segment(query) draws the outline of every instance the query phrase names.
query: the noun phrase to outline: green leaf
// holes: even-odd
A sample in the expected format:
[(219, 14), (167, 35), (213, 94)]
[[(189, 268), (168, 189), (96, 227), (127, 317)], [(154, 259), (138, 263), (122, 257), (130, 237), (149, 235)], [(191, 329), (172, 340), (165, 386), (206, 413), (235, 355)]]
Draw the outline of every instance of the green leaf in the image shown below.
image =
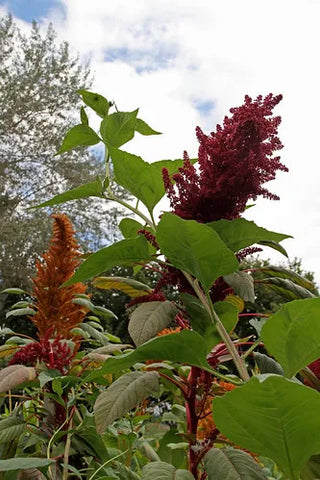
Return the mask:
[(119, 228), (124, 238), (133, 238), (137, 236), (137, 232), (142, 229), (144, 228), (142, 224), (135, 220), (131, 218), (125, 218), (121, 220), (119, 224)]
[(62, 145), (56, 155), (59, 155), (80, 146), (91, 146), (96, 144), (101, 141), (100, 137), (96, 134), (94, 130), (87, 125), (80, 124), (71, 128), (67, 133), (63, 141)]
[(38, 377), (40, 384), (41, 389), (45, 384), (51, 381), (56, 378), (60, 378), (62, 376), (61, 372), (55, 369), (47, 369), (49, 370), (45, 370), (41, 371)]
[(110, 106), (110, 105), (107, 99), (101, 95), (96, 93), (91, 92), (84, 90), (79, 90), (76, 92), (80, 94), (82, 98), (84, 103), (94, 110), (100, 117), (104, 118), (108, 113)]
[(90, 197), (99, 197), (104, 198), (102, 193), (103, 191), (101, 180), (98, 177), (95, 181), (76, 187), (65, 192), (61, 194), (56, 195), (50, 199), (36, 206), (30, 207), (30, 209), (43, 208), (43, 207), (52, 206), (67, 202), (73, 200)]
[(284, 372), (280, 364), (277, 362), (272, 358), (264, 354), (257, 352), (253, 352), (253, 356), (256, 363), (260, 371), (260, 373), (264, 374), (267, 373), (271, 373), (279, 375), (284, 375)]
[(144, 303), (138, 306), (131, 315), (128, 327), (129, 334), (136, 345), (139, 346), (155, 336), (159, 332), (168, 326), (174, 319), (178, 311), (177, 307), (172, 302), (168, 300), (164, 302), (160, 302), (156, 301), (152, 302)]
[(36, 370), (32, 367), (27, 367), (23, 365), (11, 365), (0, 370), (0, 393), (6, 392), (27, 381), (33, 381), (36, 377)]
[(135, 131), (136, 131), (142, 135), (147, 135), (145, 136), (153, 135), (157, 135), (161, 134), (161, 133), (154, 130), (145, 122), (141, 119), (137, 118), (136, 120), (135, 127)]
[(104, 318), (108, 319), (112, 318), (117, 320), (117, 316), (111, 311), (104, 307), (95, 305), (87, 298), (83, 298), (79, 297), (81, 298), (73, 298), (72, 303), (84, 306), (95, 314)]
[(134, 136), (136, 122), (136, 118), (138, 113), (138, 109), (132, 112), (116, 112), (104, 118), (101, 123), (100, 129), (100, 133), (105, 143), (110, 147), (118, 148), (132, 139)]
[(208, 480), (267, 480), (267, 477), (261, 468), (253, 458), (249, 454), (238, 449), (228, 448), (219, 449), (217, 448), (213, 448), (208, 451), (204, 457), (204, 466), (208, 476)]
[(184, 220), (177, 216), (170, 213), (165, 213), (160, 220), (157, 230), (157, 240), (160, 246), (162, 252), (174, 266), (196, 277), (201, 283), (203, 288), (208, 291), (216, 279), (221, 276), (231, 273), (238, 269), (239, 264), (234, 255), (213, 229), (204, 224), (191, 220)]
[(276, 266), (270, 265), (266, 267), (260, 268), (258, 270), (268, 277), (276, 277), (285, 278), (290, 280), (297, 285), (299, 285), (304, 288), (312, 292), (312, 293), (316, 293), (317, 291), (314, 284), (309, 280), (293, 271), (285, 268), (281, 266)]
[(299, 472), (311, 455), (317, 453), (320, 448), (320, 438), (318, 434), (320, 427), (320, 418), (318, 414), (320, 406), (320, 397), (318, 392), (302, 385), (291, 381), (277, 375), (262, 375), (259, 379), (255, 376), (243, 386), (215, 399), (213, 403), (213, 411), (214, 421), (218, 429), (234, 443), (254, 453), (271, 458), (277, 463), (291, 480), (299, 480)]
[(261, 241), (257, 243), (261, 244), (259, 245), (266, 246), (275, 250), (282, 254), (288, 258), (288, 255), (286, 251), (282, 245), (274, 241), (270, 241)]
[(177, 469), (172, 465), (162, 461), (160, 462), (153, 462), (148, 464), (143, 467), (141, 480), (194, 480), (194, 476), (187, 470), (181, 469)]
[(26, 428), (26, 424), (24, 420), (15, 416), (11, 416), (0, 420), (0, 444), (6, 444), (19, 437)]
[(45, 467), (51, 464), (55, 463), (55, 461), (50, 459), (44, 458), (38, 458), (28, 456), (30, 457), (17, 457), (4, 460), (0, 460), (0, 471), (4, 472), (8, 471), (17, 470), (22, 470), (32, 468), (38, 468)]
[(78, 324), (78, 328), (79, 328), (86, 333), (88, 333), (90, 337), (97, 341), (103, 345), (108, 345), (109, 341), (107, 337), (96, 329), (87, 323), (82, 323)]
[(82, 282), (111, 269), (112, 267), (120, 265), (131, 265), (137, 262), (149, 260), (149, 252), (148, 243), (144, 236), (139, 236), (135, 238), (122, 240), (112, 245), (106, 247), (92, 254), (80, 266), (76, 272), (63, 286), (71, 285), (78, 282)]
[(159, 389), (159, 374), (156, 372), (139, 372), (137, 371), (124, 374), (108, 387), (105, 392), (99, 395), (94, 406), (95, 420), (98, 433), (103, 433), (107, 427), (113, 423), (117, 419), (137, 406), (138, 404), (152, 393), (158, 393)]
[(109, 277), (96, 277), (92, 283), (94, 287), (102, 289), (113, 289), (121, 291), (132, 298), (136, 298), (140, 296), (144, 296), (149, 294), (153, 291), (149, 286), (138, 281), (130, 278), (124, 277), (111, 276)]
[[(186, 311), (190, 318), (192, 328), (200, 334), (205, 340), (207, 344), (207, 351), (210, 352), (214, 346), (222, 341), (220, 336), (215, 326), (212, 322), (208, 313), (198, 299), (192, 295), (184, 293), (180, 295), (185, 307)], [(226, 302), (216, 302), (214, 305), (214, 309), (222, 322), (227, 332), (230, 333), (234, 328), (238, 320), (238, 313), (237, 309), (233, 304)]]
[(301, 480), (316, 480), (320, 478), (320, 456), (319, 454), (311, 457), (307, 463), (303, 468), (300, 473), (300, 476)]
[(6, 319), (10, 318), (11, 317), (26, 315), (35, 315), (36, 313), (37, 312), (33, 309), (28, 307), (26, 308), (20, 308), (12, 310), (6, 313)]
[(249, 221), (243, 218), (239, 218), (232, 220), (225, 220), (223, 219), (206, 224), (215, 230), (226, 244), (233, 252), (237, 252), (242, 249), (252, 245), (255, 243), (259, 243), (267, 241), (279, 242), (288, 238), (292, 238), (291, 236), (270, 231), (256, 225), (253, 221)]
[(91, 373), (83, 380), (86, 382), (98, 378), (107, 373), (114, 373), (130, 367), (139, 362), (143, 362), (146, 360), (166, 360), (200, 367), (212, 373), (212, 369), (209, 366), (206, 359), (207, 355), (207, 345), (204, 339), (195, 331), (183, 330), (182, 332), (157, 337), (152, 339), (135, 349), (134, 351), (108, 359), (100, 370)]
[(307, 365), (320, 358), (320, 323), (318, 320), (320, 313), (320, 298), (309, 299), (292, 301), (284, 305), (273, 315), (269, 318), (263, 327), (261, 333), (261, 337), (269, 353), (276, 358), (283, 368), (286, 376), (290, 378)]
[(265, 285), (276, 293), (284, 298), (288, 301), (299, 299), (302, 299), (315, 297), (315, 295), (307, 289), (299, 285), (288, 279), (276, 277), (272, 277), (260, 280), (259, 279), (259, 283)]
[(81, 123), (84, 125), (88, 126), (89, 124), (88, 117), (85, 110), (83, 106), (81, 106), (80, 111), (80, 115)]
[(0, 293), (0, 294), (5, 293), (12, 294), (16, 294), (21, 295), (19, 294), (24, 294), (29, 293), (19, 288), (8, 288), (3, 290)]
[(223, 276), (224, 280), (228, 283), (233, 290), (235, 294), (241, 297), (244, 301), (248, 301), (252, 303), (256, 302), (255, 301), (254, 281), (252, 276), (246, 272), (240, 271), (241, 272), (236, 272)]
[(163, 196), (165, 194), (161, 172), (145, 161), (140, 157), (121, 150), (114, 149), (110, 149), (110, 153), (112, 158), (114, 169), (115, 178), (116, 182), (126, 189), (142, 202), (148, 209), (150, 213)]

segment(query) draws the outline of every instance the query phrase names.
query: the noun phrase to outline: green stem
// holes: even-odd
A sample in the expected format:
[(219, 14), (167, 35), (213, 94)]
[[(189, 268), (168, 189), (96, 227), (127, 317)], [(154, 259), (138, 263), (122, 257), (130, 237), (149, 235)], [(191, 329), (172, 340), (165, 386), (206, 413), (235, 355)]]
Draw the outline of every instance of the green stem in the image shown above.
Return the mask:
[(261, 339), (259, 338), (250, 346), (242, 356), (241, 358), (244, 359), (248, 357), (254, 350), (255, 348), (261, 344)]
[(138, 209), (134, 207), (118, 197), (115, 196), (112, 192), (108, 191), (108, 196), (105, 198), (108, 200), (112, 200), (120, 204), (131, 211), (144, 220), (144, 222), (150, 226), (154, 231), (156, 227), (153, 221), (146, 216)]
[(92, 480), (100, 470), (108, 464), (115, 460), (129, 451), (129, 449), (128, 449), (123, 452), (122, 452), (116, 456), (108, 460), (104, 463), (90, 476), (89, 480)]
[(185, 276), (189, 282), (192, 286), (199, 299), (207, 311), (213, 324), (214, 324), (221, 338), (227, 347), (240, 376), (243, 381), (248, 381), (250, 378), (244, 361), (239, 354), (239, 353), (219, 317), (215, 311), (211, 300), (209, 294), (205, 295), (205, 294), (201, 288), (197, 279), (193, 279), (191, 275), (186, 272), (183, 272)]

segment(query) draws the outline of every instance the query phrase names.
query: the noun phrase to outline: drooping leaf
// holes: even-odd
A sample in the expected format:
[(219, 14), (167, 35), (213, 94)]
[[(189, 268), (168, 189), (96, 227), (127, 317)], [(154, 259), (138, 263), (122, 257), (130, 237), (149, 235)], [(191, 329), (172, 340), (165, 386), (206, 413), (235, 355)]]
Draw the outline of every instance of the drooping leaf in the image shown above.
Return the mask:
[[(222, 341), (220, 336), (215, 326), (212, 322), (208, 313), (197, 298), (189, 294), (183, 293), (181, 297), (185, 307), (186, 311), (189, 315), (192, 328), (200, 334), (205, 340), (207, 344), (207, 351), (210, 352), (214, 346)], [(216, 312), (223, 324), (227, 332), (230, 333), (234, 328), (238, 320), (238, 312), (236, 307), (232, 304), (228, 302), (215, 302), (214, 307)]]
[(45, 467), (51, 464), (55, 463), (55, 461), (50, 459), (45, 458), (29, 457), (17, 457), (4, 460), (0, 460), (0, 471), (3, 472), (17, 470), (23, 470), (31, 468), (38, 468)]
[(136, 118), (138, 113), (138, 109), (132, 112), (116, 112), (112, 114), (107, 116), (102, 120), (100, 128), (100, 133), (105, 143), (110, 147), (118, 148), (133, 138), (135, 130), (136, 122)]
[(114, 373), (130, 367), (137, 363), (147, 360), (166, 360), (200, 367), (212, 373), (212, 370), (208, 364), (206, 359), (207, 355), (207, 345), (204, 339), (195, 331), (183, 330), (182, 332), (157, 337), (150, 340), (137, 348), (132, 352), (116, 356), (107, 360), (101, 369), (91, 373), (86, 377), (84, 381), (90, 381), (107, 373)]
[(104, 118), (108, 113), (110, 105), (107, 99), (101, 95), (96, 93), (91, 92), (84, 90), (79, 90), (76, 92), (80, 94), (82, 98), (84, 103), (94, 110), (100, 117)]
[(208, 480), (267, 480), (267, 476), (255, 460), (247, 453), (238, 449), (230, 448), (225, 448), (221, 449), (217, 448), (211, 448), (204, 457), (204, 466), (208, 476)]
[(252, 245), (255, 243), (259, 243), (267, 241), (279, 242), (288, 238), (292, 238), (291, 236), (270, 231), (256, 225), (253, 221), (249, 221), (243, 218), (237, 218), (233, 220), (226, 220), (224, 219), (208, 223), (209, 226), (214, 229), (233, 252), (237, 252), (242, 249)]
[(152, 290), (149, 286), (142, 283), (136, 280), (124, 277), (96, 277), (92, 283), (94, 287), (102, 289), (113, 289), (121, 291), (126, 294), (132, 298), (136, 298), (142, 296), (150, 294)]
[(244, 301), (248, 301), (254, 304), (255, 298), (254, 287), (254, 283), (253, 279), (251, 275), (242, 271), (238, 271), (240, 272), (236, 272), (223, 276), (224, 280), (228, 283), (233, 290), (235, 294), (242, 298)]
[(30, 302), (22, 300), (17, 302), (11, 306), (11, 309), (24, 308), (28, 308), (30, 304)]
[(201, 282), (202, 286), (205, 290), (209, 290), (215, 280), (219, 277), (233, 272), (237, 270), (239, 265), (234, 255), (213, 229), (204, 224), (191, 220), (184, 220), (177, 216), (170, 213), (165, 213), (160, 220), (157, 231), (157, 240), (160, 246), (162, 252), (174, 266), (196, 277)]
[(315, 296), (311, 291), (301, 286), (286, 278), (274, 277), (259, 280), (259, 283), (263, 284), (284, 298), (289, 301), (298, 299), (311, 298)]
[(22, 419), (16, 416), (11, 416), (0, 420), (0, 444), (5, 444), (10, 442), (16, 438), (18, 438), (26, 428), (26, 422)]
[(135, 344), (139, 346), (155, 336), (159, 332), (168, 326), (174, 319), (178, 311), (177, 307), (172, 302), (168, 300), (164, 302), (155, 301), (141, 304), (135, 309), (130, 317), (128, 328), (129, 333)]
[(258, 270), (268, 277), (278, 277), (288, 279), (297, 285), (299, 285), (313, 293), (316, 293), (316, 289), (314, 284), (306, 278), (291, 270), (285, 268), (281, 266), (268, 265), (268, 266), (260, 268)]
[(266, 355), (259, 352), (253, 352), (254, 359), (259, 369), (261, 374), (270, 373), (271, 373), (279, 375), (284, 375), (284, 372), (280, 364), (277, 362), (272, 358)]
[(92, 254), (88, 258), (79, 268), (74, 275), (63, 286), (71, 285), (71, 284), (84, 281), (112, 268), (112, 267), (120, 265), (131, 265), (137, 262), (149, 260), (149, 252), (148, 243), (144, 236), (138, 236), (137, 238), (125, 239), (104, 248)]
[(148, 135), (146, 136), (153, 135), (158, 135), (162, 133), (160, 132), (158, 132), (151, 128), (146, 122), (141, 119), (137, 118), (136, 120), (135, 127), (135, 131), (136, 131), (142, 135)]
[(269, 353), (276, 358), (283, 368), (286, 376), (290, 378), (307, 365), (320, 358), (320, 323), (318, 320), (320, 313), (320, 298), (311, 298), (309, 299), (293, 301), (283, 305), (278, 311), (269, 318), (263, 327), (261, 333), (261, 337)]
[(165, 193), (162, 179), (161, 172), (156, 170), (152, 165), (144, 161), (142, 158), (124, 151), (114, 149), (110, 149), (111, 156), (113, 162), (115, 178), (116, 182), (126, 189), (143, 203), (151, 213), (157, 203), (158, 203)]
[[(0, 359), (5, 358), (15, 353), (20, 347), (15, 345), (6, 344), (0, 346)], [(1, 335), (1, 331), (0, 333)]]
[(26, 315), (35, 315), (36, 313), (37, 312), (33, 309), (28, 307), (26, 308), (22, 308), (11, 310), (10, 311), (6, 313), (6, 319), (17, 316)]
[(258, 242), (259, 245), (266, 246), (275, 250), (282, 254), (288, 258), (288, 256), (287, 252), (283, 246), (275, 241), (268, 240), (270, 241), (262, 241)]
[(137, 232), (142, 229), (144, 228), (142, 224), (135, 220), (131, 218), (125, 218), (120, 221), (119, 226), (121, 232), (124, 238), (133, 238), (137, 236)]
[(19, 288), (6, 288), (0, 292), (0, 294), (5, 293), (12, 294), (16, 294), (21, 295), (19, 294), (24, 294), (29, 293)]
[(254, 377), (244, 385), (226, 394), (222, 397), (216, 397), (213, 403), (213, 411), (214, 421), (218, 429), (234, 443), (254, 453), (271, 458), (276, 462), (291, 480), (299, 480), (299, 472), (310, 456), (318, 452), (320, 448), (320, 438), (318, 434), (320, 426), (320, 418), (318, 414), (320, 406), (320, 397), (318, 392), (302, 385), (291, 381), (277, 375), (261, 375), (260, 378)]
[(101, 316), (108, 319), (113, 318), (117, 319), (117, 317), (113, 312), (109, 310), (104, 307), (94, 305), (88, 298), (75, 298), (72, 300), (72, 304), (73, 303), (84, 306), (97, 315)]
[(36, 370), (32, 367), (27, 367), (23, 365), (11, 365), (0, 370), (0, 393), (6, 392), (27, 381), (33, 381), (36, 377)]
[(86, 333), (93, 339), (97, 341), (103, 345), (108, 345), (109, 341), (107, 337), (102, 333), (92, 326), (87, 323), (82, 323), (78, 324), (78, 328), (79, 328)]
[(105, 392), (101, 393), (98, 397), (94, 406), (95, 420), (98, 433), (104, 432), (106, 428), (119, 418), (137, 406), (138, 404), (152, 393), (157, 393), (159, 390), (159, 374), (156, 372), (141, 372), (135, 371), (123, 375), (108, 387)]
[(73, 200), (84, 198), (93, 197), (103, 197), (102, 193), (103, 187), (100, 179), (98, 177), (95, 181), (76, 187), (65, 192), (57, 195), (46, 201), (42, 203), (29, 208), (34, 209), (40, 208), (57, 205), (63, 203)]
[(177, 469), (172, 465), (165, 462), (159, 461), (161, 462), (153, 462), (148, 464), (143, 467), (141, 480), (194, 480), (194, 476), (187, 470), (181, 469)]
[(56, 155), (59, 155), (80, 146), (91, 146), (96, 144), (101, 141), (100, 137), (98, 136), (92, 128), (87, 125), (83, 124), (79, 124), (71, 128), (67, 133), (63, 141), (62, 145)]

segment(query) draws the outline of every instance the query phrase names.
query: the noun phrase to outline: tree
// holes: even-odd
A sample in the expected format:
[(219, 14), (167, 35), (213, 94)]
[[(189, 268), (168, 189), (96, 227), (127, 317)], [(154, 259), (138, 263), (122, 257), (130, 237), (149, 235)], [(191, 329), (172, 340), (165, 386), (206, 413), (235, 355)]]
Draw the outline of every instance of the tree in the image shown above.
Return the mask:
[[(75, 122), (76, 111), (80, 97), (76, 92), (80, 89), (89, 87), (91, 83), (90, 73), (88, 65), (82, 65), (78, 58), (70, 55), (68, 43), (58, 43), (51, 24), (45, 34), (41, 33), (38, 25), (34, 22), (30, 32), (25, 33), (19, 30), (10, 15), (0, 19), (0, 179), (0, 288), (16, 285), (25, 288), (30, 287), (30, 275), (33, 271), (35, 258), (45, 249), (50, 231), (50, 220), (46, 210), (25, 210), (29, 207), (62, 191), (95, 180), (91, 172), (100, 173), (103, 167), (99, 153), (81, 148), (58, 157), (54, 156), (61, 145), (65, 131)], [(113, 239), (116, 209), (92, 200), (69, 202), (63, 209), (70, 217), (79, 235), (80, 243), (90, 249), (95, 249)]]

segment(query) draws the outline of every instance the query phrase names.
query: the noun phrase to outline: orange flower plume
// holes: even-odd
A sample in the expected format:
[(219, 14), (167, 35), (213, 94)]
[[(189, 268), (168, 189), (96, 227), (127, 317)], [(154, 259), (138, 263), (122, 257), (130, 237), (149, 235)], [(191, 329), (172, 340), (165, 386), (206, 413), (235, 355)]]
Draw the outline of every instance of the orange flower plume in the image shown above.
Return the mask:
[(79, 264), (79, 247), (74, 237), (74, 231), (71, 223), (68, 217), (63, 214), (56, 214), (52, 216), (54, 220), (53, 233), (49, 248), (42, 256), (42, 261), (37, 260), (36, 267), (36, 276), (33, 280), (33, 295), (35, 298), (36, 314), (30, 318), (38, 330), (38, 335), (40, 339), (44, 337), (49, 330), (52, 330), (51, 336), (67, 339), (74, 338), (71, 331), (76, 325), (82, 321), (88, 311), (83, 306), (77, 305), (72, 302), (76, 294), (83, 294), (87, 288), (83, 283), (79, 283), (69, 286), (60, 288), (62, 284), (68, 280), (73, 274), (75, 269)]

